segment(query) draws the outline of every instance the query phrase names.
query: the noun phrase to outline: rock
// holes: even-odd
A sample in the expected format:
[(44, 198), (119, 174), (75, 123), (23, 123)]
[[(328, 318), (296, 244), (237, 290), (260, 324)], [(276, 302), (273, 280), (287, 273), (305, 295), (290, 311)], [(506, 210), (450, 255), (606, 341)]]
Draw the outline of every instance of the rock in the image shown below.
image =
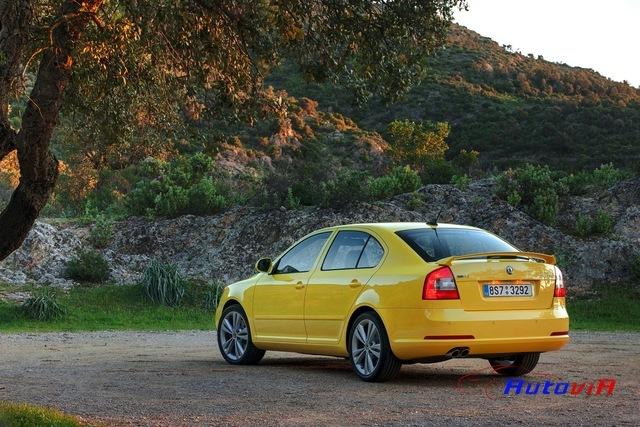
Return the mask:
[[(274, 257), (299, 238), (312, 231), (322, 227), (348, 223), (399, 221), (427, 222), (440, 213), (439, 221), (479, 226), (505, 238), (522, 250), (551, 253), (557, 256), (572, 294), (587, 292), (596, 284), (630, 281), (629, 260), (637, 253), (640, 240), (640, 180), (630, 180), (592, 197), (572, 198), (565, 201), (562, 215), (575, 215), (577, 209), (607, 209), (615, 223), (614, 236), (579, 239), (556, 228), (545, 225), (494, 196), (492, 180), (475, 181), (465, 192), (451, 185), (427, 185), (417, 192), (423, 203), (416, 209), (408, 208), (416, 204), (408, 202), (416, 196), (405, 194), (378, 203), (358, 203), (342, 210), (311, 207), (296, 210), (237, 207), (214, 216), (202, 217), (188, 215), (173, 219), (156, 219), (132, 218), (119, 222), (114, 228), (114, 240), (102, 253), (110, 263), (112, 282), (119, 284), (136, 283), (151, 258), (175, 264), (184, 276), (195, 279), (233, 281), (252, 274), (255, 261), (262, 256)], [(41, 220), (36, 225), (22, 247), (0, 265), (0, 281), (16, 284), (32, 281), (66, 287), (72, 285), (63, 275), (65, 264), (84, 243), (89, 228), (71, 225), (54, 225)]]

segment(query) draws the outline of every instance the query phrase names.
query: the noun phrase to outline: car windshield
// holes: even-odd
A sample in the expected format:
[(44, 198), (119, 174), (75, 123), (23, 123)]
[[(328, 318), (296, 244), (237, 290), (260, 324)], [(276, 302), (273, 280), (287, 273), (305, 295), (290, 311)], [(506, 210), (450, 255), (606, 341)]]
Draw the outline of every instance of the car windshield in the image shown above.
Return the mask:
[(467, 255), (467, 254), (491, 252), (517, 252), (518, 250), (507, 242), (488, 232), (482, 230), (470, 229), (440, 228), (423, 228), (419, 229), (404, 230), (395, 233), (400, 237), (417, 253), (426, 261), (430, 262), (451, 256)]

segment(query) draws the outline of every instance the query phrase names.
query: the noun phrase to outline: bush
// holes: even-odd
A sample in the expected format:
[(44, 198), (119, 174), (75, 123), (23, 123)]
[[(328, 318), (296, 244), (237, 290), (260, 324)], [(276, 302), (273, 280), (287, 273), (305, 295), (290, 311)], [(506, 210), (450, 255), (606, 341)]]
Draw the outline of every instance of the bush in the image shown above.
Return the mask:
[(83, 282), (100, 283), (106, 281), (109, 277), (109, 264), (99, 252), (89, 250), (81, 251), (81, 252), (67, 264), (66, 271), (66, 275), (70, 278), (77, 281)]
[(425, 161), (432, 159), (442, 159), (448, 148), (446, 141), (450, 131), (448, 123), (434, 123), (430, 122), (420, 123), (414, 122), (407, 120), (397, 120), (390, 123), (388, 127), (388, 132), (391, 149), (391, 153), (398, 164), (410, 164), (415, 168), (421, 168)]
[(410, 198), (407, 203), (407, 207), (412, 210), (416, 210), (424, 206), (424, 202), (422, 198), (419, 193), (415, 192), (412, 192)]
[(575, 220), (574, 230), (574, 234), (579, 237), (585, 238), (591, 234), (591, 229), (592, 225), (589, 217), (581, 213)]
[(452, 163), (444, 159), (432, 159), (424, 162), (424, 166), (421, 173), (421, 177), (424, 184), (449, 184), (454, 176), (459, 173), (458, 168)]
[(408, 166), (403, 167), (396, 167), (387, 175), (376, 178), (370, 180), (369, 185), (369, 194), (371, 198), (378, 200), (401, 194), (416, 191), (421, 185), (421, 181), (418, 173), (413, 170)]
[(59, 302), (55, 293), (52, 289), (46, 286), (36, 290), (22, 305), (21, 309), (24, 315), (29, 318), (35, 320), (46, 321), (63, 317), (66, 313), (65, 307)]
[(174, 265), (161, 263), (154, 260), (145, 268), (142, 278), (141, 283), (145, 297), (151, 302), (169, 306), (178, 306), (182, 300), (185, 294), (185, 282), (178, 273), (177, 269)]
[(192, 156), (182, 156), (168, 163), (164, 163), (153, 160), (146, 161), (141, 168), (143, 177), (127, 195), (125, 203), (130, 214), (138, 215), (174, 217), (185, 214), (207, 215), (218, 212), (226, 207), (230, 203), (221, 192), (219, 186), (212, 177), (207, 175), (213, 168), (213, 161), (206, 155), (199, 153)]
[(590, 190), (607, 188), (623, 180), (630, 178), (632, 175), (630, 172), (616, 168), (612, 163), (604, 164), (590, 172), (586, 171), (568, 175), (561, 180), (567, 187), (570, 194), (578, 195), (586, 193)]
[(210, 311), (214, 311), (216, 310), (223, 292), (226, 285), (223, 282), (216, 281), (207, 284), (207, 288), (205, 291), (203, 301), (203, 308)]
[(451, 180), (451, 184), (452, 184), (456, 187), (461, 190), (465, 190), (468, 189), (471, 180), (469, 176), (465, 174), (463, 175), (454, 175)]
[(368, 186), (369, 176), (364, 172), (349, 170), (341, 170), (335, 178), (326, 182), (321, 185), (322, 199), (322, 204), (327, 207), (342, 207), (354, 202), (368, 200), (369, 196)]
[(107, 218), (103, 215), (98, 215), (90, 232), (88, 238), (89, 242), (96, 248), (103, 248), (109, 245), (112, 240), (113, 236), (113, 221)]
[(631, 259), (630, 268), (631, 274), (633, 279), (637, 281), (640, 281), (640, 255), (637, 255)]
[(612, 233), (613, 227), (613, 219), (608, 213), (603, 210), (598, 210), (594, 218), (592, 229), (593, 233), (601, 235), (608, 235)]
[(497, 178), (496, 195), (514, 206), (522, 206), (530, 215), (551, 226), (555, 223), (559, 207), (559, 196), (567, 193), (566, 186), (550, 170), (547, 166), (540, 166), (528, 164), (523, 167), (506, 171)]

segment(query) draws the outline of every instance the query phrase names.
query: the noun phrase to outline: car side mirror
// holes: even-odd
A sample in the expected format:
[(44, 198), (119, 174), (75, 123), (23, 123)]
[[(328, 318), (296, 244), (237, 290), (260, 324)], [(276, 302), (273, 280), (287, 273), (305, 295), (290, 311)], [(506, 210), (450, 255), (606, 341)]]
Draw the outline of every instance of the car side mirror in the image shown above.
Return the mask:
[(263, 272), (268, 273), (272, 266), (272, 260), (269, 258), (262, 258), (257, 261), (257, 262), (255, 266), (255, 269), (260, 272)]

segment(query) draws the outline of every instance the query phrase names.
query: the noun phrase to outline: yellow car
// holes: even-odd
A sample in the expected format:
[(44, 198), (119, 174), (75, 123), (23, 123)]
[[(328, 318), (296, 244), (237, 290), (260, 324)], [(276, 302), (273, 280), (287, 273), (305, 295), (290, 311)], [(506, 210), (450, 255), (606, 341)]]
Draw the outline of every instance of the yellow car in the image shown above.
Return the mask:
[(522, 251), (489, 232), (473, 227), (444, 224), (409, 223), (372, 223), (324, 228), (302, 238), (274, 260), (263, 258), (256, 263), (257, 275), (226, 287), (215, 315), (219, 348), (226, 361), (233, 364), (254, 364), (259, 362), (267, 349), (350, 358), (355, 373), (365, 381), (383, 381), (393, 377), (404, 363), (431, 363), (462, 357), (485, 358), (498, 373), (512, 376), (523, 375), (534, 369), (542, 352), (558, 350), (568, 342), (569, 321), (565, 303), (565, 289), (562, 276), (553, 256)]

